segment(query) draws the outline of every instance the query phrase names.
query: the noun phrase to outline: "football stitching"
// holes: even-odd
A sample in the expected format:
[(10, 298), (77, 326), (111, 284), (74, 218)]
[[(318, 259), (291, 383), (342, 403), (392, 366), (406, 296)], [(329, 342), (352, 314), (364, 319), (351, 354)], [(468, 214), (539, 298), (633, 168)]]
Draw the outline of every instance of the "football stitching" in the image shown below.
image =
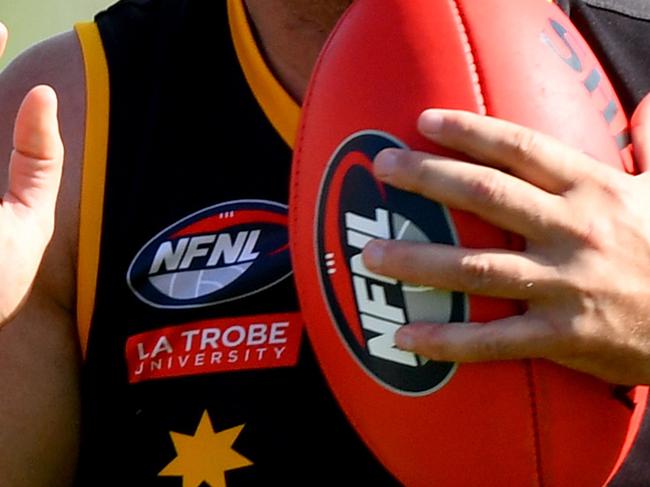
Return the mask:
[[(478, 113), (481, 115), (487, 115), (487, 111), (486, 100), (484, 96), (480, 81), (479, 72), (479, 68), (474, 55), (469, 35), (458, 0), (449, 0), (449, 4), (462, 41), (467, 62), (469, 66), (472, 84), (478, 106)], [(533, 435), (533, 451), (536, 474), (537, 485), (543, 487), (544, 481), (541, 454), (541, 436), (539, 428), (539, 414), (536, 402), (536, 392), (534, 376), (534, 363), (530, 360), (525, 360), (523, 364), (526, 372), (530, 404)], [(512, 249), (512, 243), (511, 236), (508, 232), (508, 247)]]
[(476, 61), (465, 24), (457, 0), (449, 0), (450, 7), (459, 33), (470, 72), (473, 89), (478, 107), (478, 113), (481, 115), (487, 115), (487, 109), (485, 99), (481, 85)]

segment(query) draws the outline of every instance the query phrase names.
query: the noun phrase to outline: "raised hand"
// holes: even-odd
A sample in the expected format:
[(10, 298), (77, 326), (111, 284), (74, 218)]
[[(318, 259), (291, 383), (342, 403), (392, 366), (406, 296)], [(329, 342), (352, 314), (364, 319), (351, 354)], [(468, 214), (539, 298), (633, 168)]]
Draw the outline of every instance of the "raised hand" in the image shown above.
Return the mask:
[[(63, 146), (59, 133), (57, 117), (57, 100), (54, 91), (46, 86), (37, 86), (26, 95), (16, 118), (14, 130), (14, 149), (10, 158), (8, 186), (0, 204), (0, 325), (4, 324), (18, 309), (27, 296), (54, 228), (54, 210), (62, 172)], [(5, 50), (7, 30), (0, 23), (0, 54)]]
[[(402, 327), (396, 334), (396, 345), (436, 360), (467, 362), (542, 357), (615, 383), (628, 384), (650, 383), (650, 173), (632, 176), (603, 164), (548, 137), (513, 124), (464, 112), (431, 110), (423, 113), (419, 121), (419, 131), (437, 143), (464, 153), (483, 164), (472, 164), (416, 152), (389, 149), (376, 156), (376, 177), (387, 183), (425, 196), (449, 206), (473, 212), (489, 222), (526, 237), (527, 249), (521, 252), (493, 249), (466, 249), (440, 245), (389, 241), (371, 241), (363, 252), (368, 269), (409, 282), (472, 293), (527, 301), (525, 314), (487, 323), (446, 324), (418, 323)], [(631, 125), (636, 161), (642, 169), (650, 166), (650, 96), (638, 108)]]

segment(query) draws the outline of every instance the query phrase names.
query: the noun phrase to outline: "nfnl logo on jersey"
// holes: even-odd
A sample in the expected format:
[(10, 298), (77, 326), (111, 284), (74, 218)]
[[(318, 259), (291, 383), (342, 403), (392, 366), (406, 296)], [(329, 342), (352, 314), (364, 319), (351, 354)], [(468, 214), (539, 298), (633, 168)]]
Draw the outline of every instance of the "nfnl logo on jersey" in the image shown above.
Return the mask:
[(162, 231), (146, 244), (138, 253), (131, 264), (127, 274), (128, 285), (139, 299), (157, 308), (196, 308), (236, 299), (259, 292), (283, 280), (291, 274), (288, 244), (287, 207), (278, 203), (261, 200), (239, 200), (220, 204), (204, 209), (185, 218)]
[(394, 334), (403, 324), (418, 320), (441, 322), (464, 321), (468, 313), (465, 294), (412, 285), (371, 273), (363, 263), (361, 252), (366, 243), (374, 238), (458, 244), (451, 218), (443, 206), (413, 194), (398, 190), (377, 181), (372, 174), (372, 159), (384, 148), (406, 146), (386, 133), (374, 131), (362, 131), (351, 136), (337, 149), (328, 166), (319, 194), (316, 233), (321, 283), (332, 318), (343, 340), (367, 373), (386, 386), (404, 394), (421, 394), (433, 391), (445, 384), (453, 374), (456, 364), (428, 361), (414, 354), (397, 349), (394, 345)]
[(303, 327), (300, 315), (298, 312), (205, 320), (183, 325), (171, 326), (131, 336), (127, 341), (126, 352), (129, 382), (134, 383), (154, 379), (204, 374), (231, 371), (292, 366), (297, 363)]

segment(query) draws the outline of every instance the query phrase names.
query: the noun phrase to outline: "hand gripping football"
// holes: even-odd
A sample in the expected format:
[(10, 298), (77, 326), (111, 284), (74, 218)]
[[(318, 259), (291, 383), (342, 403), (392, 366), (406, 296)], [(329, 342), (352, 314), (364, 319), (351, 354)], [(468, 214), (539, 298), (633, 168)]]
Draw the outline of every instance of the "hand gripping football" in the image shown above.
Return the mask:
[(465, 246), (512, 248), (518, 239), (467, 214), (384, 185), (372, 177), (373, 157), (385, 147), (407, 147), (434, 153), (444, 152), (416, 132), (416, 118), (427, 107), (463, 109), (507, 119), (554, 136), (622, 170), (633, 170), (626, 135), (627, 121), (601, 66), (563, 12), (545, 0), (357, 0), (335, 28), (317, 63), (303, 107), (302, 123), (295, 149), (291, 201), (291, 245), (300, 300), (311, 341), (328, 380), (343, 409), (369, 447), (396, 477), (408, 486), (602, 486), (613, 473), (635, 437), (645, 402), (645, 387), (631, 393), (636, 406), (631, 408), (615, 398), (612, 385), (542, 360), (530, 360), (477, 364), (458, 364), (429, 361), (393, 347), (394, 331), (411, 320), (486, 321), (522, 312), (517, 303), (410, 285), (368, 272), (361, 258), (362, 247), (371, 238), (394, 238)]

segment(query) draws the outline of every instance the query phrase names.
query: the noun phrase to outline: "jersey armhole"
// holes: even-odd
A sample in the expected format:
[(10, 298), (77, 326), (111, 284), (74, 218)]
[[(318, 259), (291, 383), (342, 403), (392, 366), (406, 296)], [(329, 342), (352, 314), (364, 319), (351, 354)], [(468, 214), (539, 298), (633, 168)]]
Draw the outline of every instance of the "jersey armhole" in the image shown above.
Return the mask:
[(75, 29), (80, 41), (84, 64), (86, 93), (85, 141), (84, 145), (80, 211), (77, 280), (77, 324), (82, 353), (85, 357), (94, 308), (98, 273), (104, 198), (108, 140), (109, 110), (109, 79), (107, 63), (97, 24), (93, 22), (75, 24)]

